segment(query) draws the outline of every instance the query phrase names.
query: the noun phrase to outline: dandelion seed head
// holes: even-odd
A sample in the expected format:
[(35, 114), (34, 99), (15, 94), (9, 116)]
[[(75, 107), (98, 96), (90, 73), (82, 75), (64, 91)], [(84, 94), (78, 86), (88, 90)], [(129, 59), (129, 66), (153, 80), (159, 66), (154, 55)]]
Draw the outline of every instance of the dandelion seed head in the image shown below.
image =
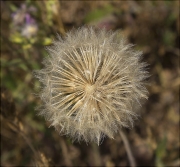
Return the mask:
[(47, 48), (50, 56), (43, 61), (45, 68), (35, 72), (37, 78), (42, 82), (43, 86), (42, 92), (40, 94), (43, 104), (40, 110), (40, 114), (44, 116), (60, 133), (68, 135), (74, 140), (90, 142), (93, 141), (100, 143), (101, 139), (106, 136), (113, 138), (119, 129), (123, 127), (131, 127), (133, 124), (133, 120), (137, 117), (138, 113), (135, 109), (139, 104), (141, 99), (147, 98), (147, 91), (145, 87), (145, 80), (148, 76), (148, 72), (146, 70), (146, 63), (141, 62), (142, 52), (133, 50), (131, 44), (127, 44), (122, 36), (117, 32), (108, 32), (104, 30), (96, 30), (92, 27), (88, 28), (83, 27), (79, 29), (68, 33), (63, 41), (60, 36), (56, 42), (55, 40), (53, 45)]

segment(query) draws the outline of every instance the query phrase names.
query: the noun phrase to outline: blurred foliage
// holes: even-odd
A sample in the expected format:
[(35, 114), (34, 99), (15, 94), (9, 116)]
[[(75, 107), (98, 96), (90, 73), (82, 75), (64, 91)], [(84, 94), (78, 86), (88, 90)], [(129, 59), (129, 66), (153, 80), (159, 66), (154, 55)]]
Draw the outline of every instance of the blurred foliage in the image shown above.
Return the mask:
[(156, 166), (159, 167), (163, 167), (164, 165), (162, 160), (164, 157), (166, 153), (165, 150), (166, 152), (165, 148), (166, 150), (166, 145), (167, 139), (165, 136), (164, 139), (161, 141), (160, 142), (157, 147), (156, 152)]
[(106, 5), (108, 6), (105, 6), (101, 9), (98, 8), (92, 11), (87, 14), (84, 20), (85, 20), (85, 23), (88, 23), (92, 21), (98, 20), (105, 17), (107, 15), (113, 12), (114, 10), (112, 6), (110, 5)]
[(83, 143), (74, 143), (66, 136), (61, 137), (53, 128), (48, 128), (49, 124), (44, 118), (37, 116), (37, 112), (35, 108), (40, 105), (40, 100), (38, 97), (38, 93), (41, 89), (40, 83), (33, 77), (33, 70), (43, 68), (42, 61), (48, 55), (45, 49), (46, 46), (51, 44), (56, 37), (57, 33), (63, 36), (65, 31), (70, 31), (73, 27), (77, 28), (83, 25), (92, 25), (109, 30), (121, 30), (123, 34), (127, 37), (128, 42), (136, 44), (135, 48), (143, 50), (144, 54), (143, 60), (149, 63), (150, 80), (151, 86), (148, 87), (149, 93), (149, 100), (143, 105), (141, 118), (137, 121), (133, 130), (126, 130), (137, 164), (141, 166), (180, 166), (179, 151), (180, 145), (178, 136), (179, 130), (179, 94), (178, 92), (180, 83), (179, 72), (179, 18), (179, 1), (79, 1), (33, 1), (28, 0), (24, 1), (1, 1), (1, 98), (1, 166), (22, 166), (26, 165), (47, 166), (98, 166), (129, 166), (129, 164), (123, 144), (119, 134), (116, 136), (115, 140), (105, 139), (101, 146), (97, 147)]

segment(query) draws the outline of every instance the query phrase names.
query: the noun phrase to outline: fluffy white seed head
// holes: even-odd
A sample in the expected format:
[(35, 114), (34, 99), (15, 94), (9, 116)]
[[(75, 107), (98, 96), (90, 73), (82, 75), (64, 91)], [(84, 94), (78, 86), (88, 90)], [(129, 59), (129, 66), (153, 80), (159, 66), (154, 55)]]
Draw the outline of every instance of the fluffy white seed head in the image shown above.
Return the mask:
[(95, 141), (99, 144), (102, 138), (107, 135), (108, 137), (113, 138), (114, 134), (122, 127), (130, 127), (133, 125), (133, 121), (137, 114), (135, 110), (139, 105), (139, 101), (144, 98), (147, 98), (147, 92), (144, 81), (148, 76), (146, 69), (145, 71), (146, 63), (140, 63), (142, 52), (133, 50), (131, 44), (126, 44), (124, 38), (117, 33), (107, 32), (104, 30), (96, 30), (93, 28), (88, 28), (82, 27), (82, 28), (68, 33), (63, 41), (59, 36), (57, 41), (54, 42), (53, 46), (48, 47), (49, 56), (44, 62), (45, 68), (35, 72), (37, 76), (44, 86), (40, 95), (43, 102), (40, 113), (51, 122), (51, 125), (55, 127), (60, 133), (68, 135), (75, 140)]

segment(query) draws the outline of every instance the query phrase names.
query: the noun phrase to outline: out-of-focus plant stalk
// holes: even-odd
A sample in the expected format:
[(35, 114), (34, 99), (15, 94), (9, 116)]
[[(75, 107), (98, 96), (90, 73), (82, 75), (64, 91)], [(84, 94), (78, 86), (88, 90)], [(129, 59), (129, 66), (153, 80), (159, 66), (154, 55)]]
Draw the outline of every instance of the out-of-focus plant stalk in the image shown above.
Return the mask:
[(124, 144), (128, 157), (130, 164), (131, 167), (136, 167), (136, 163), (131, 150), (128, 140), (125, 134), (122, 130), (120, 130), (120, 134)]
[(63, 36), (65, 35), (65, 31), (64, 26), (62, 21), (61, 12), (60, 14), (61, 8), (61, 6), (60, 1), (56, 0), (55, 4), (56, 10), (53, 11), (54, 15), (58, 25), (59, 31)]

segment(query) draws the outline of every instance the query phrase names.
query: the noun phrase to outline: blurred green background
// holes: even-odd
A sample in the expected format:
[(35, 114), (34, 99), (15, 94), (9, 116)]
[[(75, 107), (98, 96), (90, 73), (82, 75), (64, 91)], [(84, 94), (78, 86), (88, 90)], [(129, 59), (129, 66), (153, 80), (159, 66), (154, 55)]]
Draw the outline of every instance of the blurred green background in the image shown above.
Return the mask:
[(37, 116), (35, 109), (40, 103), (38, 96), (40, 89), (40, 84), (37, 79), (33, 78), (32, 71), (43, 67), (41, 63), (43, 58), (47, 56), (45, 46), (50, 45), (54, 39), (56, 39), (57, 33), (63, 36), (67, 32), (73, 28), (77, 28), (84, 25), (91, 25), (109, 30), (121, 30), (127, 38), (130, 43), (136, 44), (135, 49), (142, 50), (144, 54), (143, 61), (148, 62), (150, 75), (149, 100), (142, 105), (141, 112), (141, 118), (135, 122), (135, 127), (132, 129), (125, 129), (128, 138), (136, 161), (138, 166), (180, 166), (179, 151), (180, 147), (179, 138), (179, 87), (180, 83), (179, 72), (179, 5), (179, 1), (74, 1), (33, 1), (28, 0), (24, 1), (1, 1), (1, 166), (25, 166), (29, 165), (44, 166), (117, 166), (129, 166), (127, 155), (121, 138), (119, 134), (112, 140), (105, 138), (102, 144), (98, 147), (91, 144), (73, 142), (66, 136), (60, 136), (52, 127), (48, 129), (49, 125), (44, 118)]

